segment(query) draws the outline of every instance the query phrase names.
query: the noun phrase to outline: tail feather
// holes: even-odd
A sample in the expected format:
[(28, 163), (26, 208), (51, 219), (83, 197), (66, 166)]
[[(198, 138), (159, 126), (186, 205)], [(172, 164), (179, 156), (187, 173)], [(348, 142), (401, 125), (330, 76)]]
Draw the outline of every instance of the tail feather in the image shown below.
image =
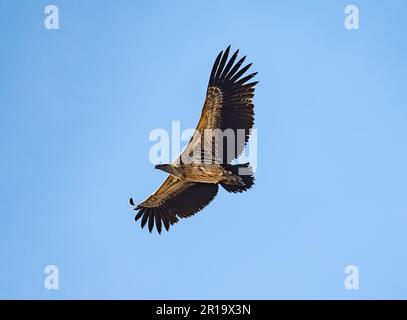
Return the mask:
[(243, 192), (251, 188), (254, 184), (254, 178), (252, 170), (248, 162), (244, 164), (230, 165), (231, 164), (224, 165), (224, 168), (229, 171), (235, 176), (239, 178), (240, 183), (220, 183), (224, 189), (229, 192), (238, 193)]

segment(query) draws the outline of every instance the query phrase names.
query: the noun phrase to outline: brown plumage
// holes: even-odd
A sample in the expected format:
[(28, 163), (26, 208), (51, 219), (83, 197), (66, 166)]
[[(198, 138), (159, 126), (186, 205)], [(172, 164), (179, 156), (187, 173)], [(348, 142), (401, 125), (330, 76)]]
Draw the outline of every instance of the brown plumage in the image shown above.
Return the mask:
[(241, 67), (246, 57), (242, 58), (235, 63), (238, 55), (238, 49), (229, 59), (230, 45), (225, 51), (220, 52), (216, 59), (211, 72), (205, 101), (202, 111), (201, 116), (194, 134), (185, 149), (172, 164), (159, 165), (155, 167), (170, 174), (156, 192), (136, 206), (132, 198), (129, 202), (134, 210), (139, 210), (135, 217), (136, 221), (141, 218), (141, 227), (147, 224), (151, 233), (155, 223), (158, 232), (161, 233), (163, 224), (168, 232), (171, 225), (177, 222), (179, 218), (185, 218), (195, 214), (209, 204), (217, 194), (219, 184), (229, 192), (242, 192), (250, 188), (255, 181), (249, 164), (230, 165), (230, 162), (238, 157), (242, 152), (248, 140), (254, 120), (254, 108), (252, 100), (257, 82), (247, 82), (258, 73), (254, 73), (244, 76), (252, 64)]

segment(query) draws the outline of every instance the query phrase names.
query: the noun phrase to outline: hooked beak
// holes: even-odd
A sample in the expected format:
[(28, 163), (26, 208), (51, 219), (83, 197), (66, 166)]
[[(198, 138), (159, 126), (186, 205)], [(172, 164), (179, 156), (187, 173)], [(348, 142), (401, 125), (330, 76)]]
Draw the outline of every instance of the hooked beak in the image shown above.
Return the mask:
[(159, 164), (161, 165), (157, 165), (156, 164), (155, 169), (158, 169), (163, 171), (169, 173), (169, 171), (171, 167), (171, 165), (167, 164)]

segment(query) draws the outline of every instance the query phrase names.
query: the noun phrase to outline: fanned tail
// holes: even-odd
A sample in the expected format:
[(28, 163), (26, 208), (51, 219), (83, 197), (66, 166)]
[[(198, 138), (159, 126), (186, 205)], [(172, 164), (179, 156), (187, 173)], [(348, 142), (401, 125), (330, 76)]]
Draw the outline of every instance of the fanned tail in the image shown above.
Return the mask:
[(228, 171), (231, 172), (231, 178), (224, 182), (220, 183), (224, 189), (230, 192), (237, 193), (243, 192), (251, 188), (254, 184), (254, 178), (252, 170), (248, 162), (244, 164), (239, 164), (235, 165), (227, 164), (222, 166)]

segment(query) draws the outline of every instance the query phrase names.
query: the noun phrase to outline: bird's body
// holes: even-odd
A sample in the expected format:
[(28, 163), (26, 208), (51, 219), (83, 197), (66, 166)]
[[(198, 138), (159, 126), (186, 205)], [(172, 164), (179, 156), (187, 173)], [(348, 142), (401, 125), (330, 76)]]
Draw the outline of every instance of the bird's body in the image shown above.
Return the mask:
[(173, 165), (170, 164), (166, 165), (160, 165), (156, 166), (156, 168), (166, 172), (175, 177), (183, 181), (190, 182), (203, 183), (216, 184), (221, 183), (229, 185), (244, 185), (242, 178), (228, 170), (224, 166), (217, 164), (197, 164), (177, 165)]
[(137, 205), (130, 198), (130, 204), (134, 210), (139, 210), (135, 219), (141, 219), (142, 228), (148, 223), (150, 233), (155, 225), (160, 234), (163, 226), (168, 230), (180, 218), (185, 218), (195, 214), (209, 204), (217, 194), (220, 184), (226, 191), (234, 193), (241, 192), (251, 188), (254, 183), (253, 173), (248, 163), (242, 164), (230, 164), (242, 153), (247, 142), (254, 122), (254, 108), (252, 100), (254, 96), (254, 88), (258, 81), (246, 83), (258, 73), (244, 75), (251, 65), (242, 66), (246, 56), (235, 63), (238, 54), (238, 50), (229, 58), (230, 45), (225, 51), (220, 52), (216, 59), (211, 72), (205, 100), (200, 119), (194, 134), (185, 149), (172, 164), (157, 165), (156, 168), (169, 174), (163, 184), (150, 196), (144, 201)]

